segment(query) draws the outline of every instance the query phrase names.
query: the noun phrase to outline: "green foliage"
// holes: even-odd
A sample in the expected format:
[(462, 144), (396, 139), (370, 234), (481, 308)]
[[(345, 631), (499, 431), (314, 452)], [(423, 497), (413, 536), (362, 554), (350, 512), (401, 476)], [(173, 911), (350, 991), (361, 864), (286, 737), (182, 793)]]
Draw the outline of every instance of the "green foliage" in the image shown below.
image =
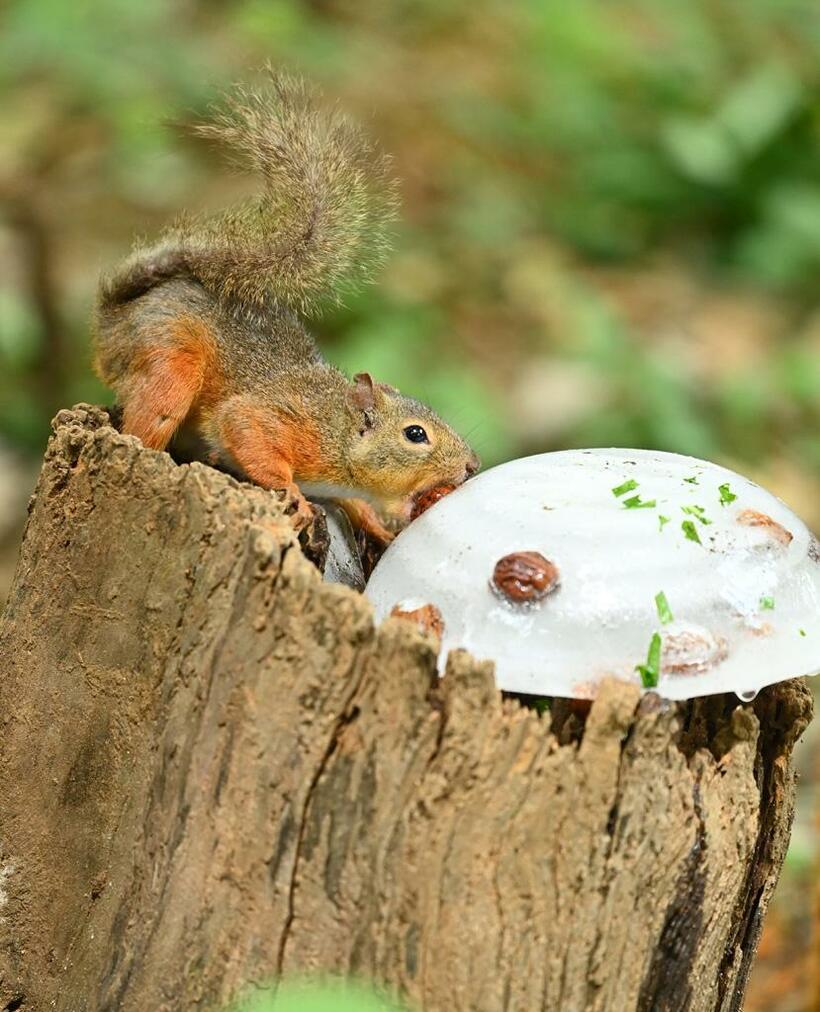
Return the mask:
[(402, 1012), (401, 1007), (379, 995), (376, 991), (366, 987), (338, 981), (286, 983), (274, 991), (262, 992), (245, 1000), (236, 1007), (235, 1012)]
[(655, 596), (655, 602), (657, 614), (659, 619), (662, 624), (668, 624), (674, 621), (674, 618), (664, 591), (660, 591)]
[(545, 697), (533, 697), (531, 706), (538, 714), (540, 716), (550, 712), (552, 703), (551, 698)]
[(652, 636), (648, 650), (646, 664), (640, 664), (636, 666), (636, 670), (640, 676), (643, 688), (653, 688), (657, 687), (660, 675), (660, 670), (662, 650), (662, 640), (660, 634), (656, 632)]

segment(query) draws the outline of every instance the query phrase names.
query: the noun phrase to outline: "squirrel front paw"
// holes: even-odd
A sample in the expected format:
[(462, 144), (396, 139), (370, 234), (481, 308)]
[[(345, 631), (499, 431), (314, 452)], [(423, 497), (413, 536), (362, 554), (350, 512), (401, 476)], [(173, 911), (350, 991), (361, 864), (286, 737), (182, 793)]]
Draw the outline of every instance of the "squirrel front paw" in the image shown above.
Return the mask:
[(346, 513), (355, 530), (364, 532), (378, 543), (381, 548), (385, 548), (396, 536), (382, 522), (371, 505), (363, 500), (357, 499), (339, 499), (339, 504)]
[(380, 519), (373, 508), (368, 503), (360, 503), (355, 523), (357, 527), (378, 543), (381, 548), (385, 548), (395, 537), (395, 533), (389, 530)]
[(304, 497), (297, 485), (290, 485), (285, 490), (293, 506), (292, 510), (289, 512), (289, 516), (296, 532), (299, 533), (312, 523), (316, 515), (316, 508)]
[(386, 548), (395, 537), (395, 533), (388, 529), (374, 516), (372, 523), (365, 523), (361, 525), (361, 529), (365, 531), (368, 535), (378, 542), (382, 548)]

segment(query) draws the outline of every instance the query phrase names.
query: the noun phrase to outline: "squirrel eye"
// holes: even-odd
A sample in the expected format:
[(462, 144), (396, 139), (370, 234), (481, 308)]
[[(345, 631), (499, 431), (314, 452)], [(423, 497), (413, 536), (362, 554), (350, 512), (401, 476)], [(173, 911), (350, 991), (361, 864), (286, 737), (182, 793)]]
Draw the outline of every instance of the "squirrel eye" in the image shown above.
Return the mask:
[(408, 441), (419, 444), (424, 443), (430, 443), (425, 429), (419, 425), (411, 425), (404, 428), (403, 432)]

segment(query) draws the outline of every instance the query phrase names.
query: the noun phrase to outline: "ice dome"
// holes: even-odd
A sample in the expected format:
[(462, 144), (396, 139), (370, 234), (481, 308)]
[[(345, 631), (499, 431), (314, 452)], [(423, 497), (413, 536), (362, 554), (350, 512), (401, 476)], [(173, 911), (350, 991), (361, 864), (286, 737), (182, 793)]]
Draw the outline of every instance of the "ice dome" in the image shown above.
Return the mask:
[(820, 546), (802, 521), (776, 497), (734, 472), (704, 460), (658, 451), (595, 449), (549, 453), (512, 461), (484, 472), (444, 498), (413, 522), (386, 551), (365, 588), (380, 619), (397, 607), (407, 611), (434, 604), (443, 618), (442, 665), (448, 649), (463, 647), (495, 662), (497, 686), (506, 691), (591, 699), (600, 678), (615, 675), (675, 700), (728, 691), (750, 699), (764, 685), (820, 670)]

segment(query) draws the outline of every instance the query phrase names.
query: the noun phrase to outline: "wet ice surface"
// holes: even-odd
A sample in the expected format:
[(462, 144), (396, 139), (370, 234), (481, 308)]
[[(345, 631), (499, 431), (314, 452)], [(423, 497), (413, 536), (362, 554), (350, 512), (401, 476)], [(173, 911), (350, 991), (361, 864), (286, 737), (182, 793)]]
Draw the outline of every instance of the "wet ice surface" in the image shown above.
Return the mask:
[[(550, 453), (509, 462), (479, 475), (432, 507), (394, 541), (373, 572), (366, 591), (381, 620), (397, 605), (435, 604), (443, 616), (442, 668), (447, 650), (461, 646), (495, 662), (498, 687), (509, 691), (584, 698), (594, 696), (596, 682), (609, 674), (641, 684), (637, 666), (649, 667), (647, 681), (653, 681), (650, 646), (655, 633), (662, 639), (657, 691), (672, 700), (732, 690), (747, 699), (764, 685), (820, 670), (820, 549), (805, 524), (777, 498), (734, 472), (698, 459), (653, 451), (601, 449)], [(558, 585), (538, 602), (511, 600), (490, 584), (496, 565), (504, 556), (537, 552), (558, 569)]]

